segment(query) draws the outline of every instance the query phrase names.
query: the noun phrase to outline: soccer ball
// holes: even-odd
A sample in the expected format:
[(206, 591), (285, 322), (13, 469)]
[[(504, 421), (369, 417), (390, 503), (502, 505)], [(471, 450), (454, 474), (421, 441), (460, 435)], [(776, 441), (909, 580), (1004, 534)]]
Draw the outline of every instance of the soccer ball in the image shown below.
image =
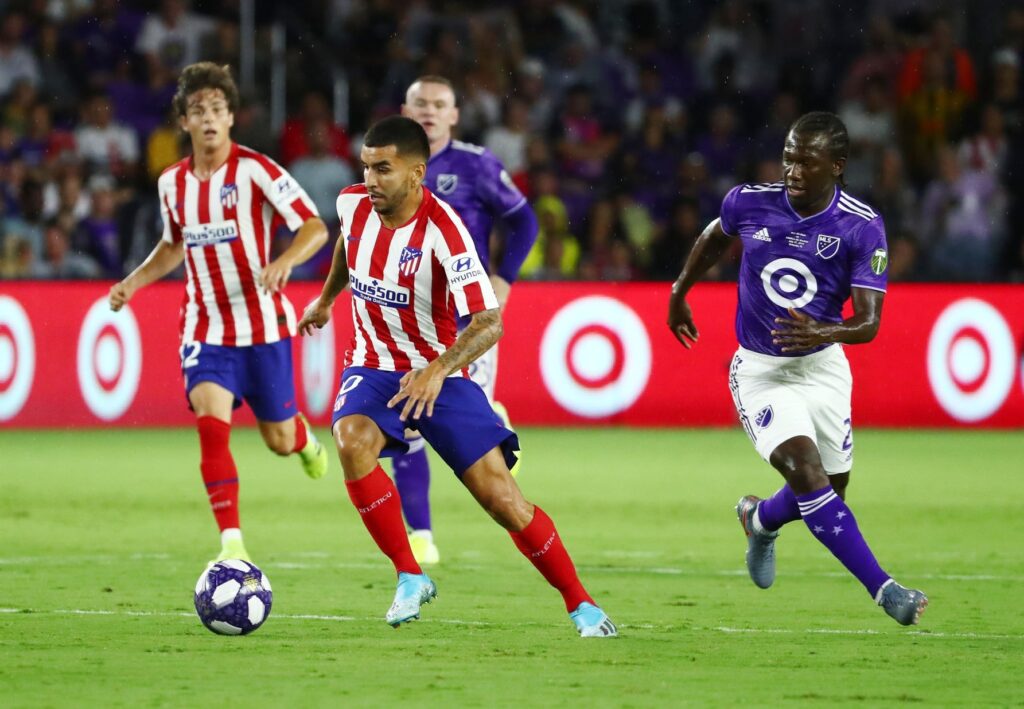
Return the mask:
[(270, 612), (272, 603), (272, 590), (268, 578), (252, 563), (236, 559), (214, 562), (200, 575), (195, 588), (194, 602), (197, 613), (204, 625), (214, 633), (225, 635), (244, 635), (252, 632), (263, 624)]

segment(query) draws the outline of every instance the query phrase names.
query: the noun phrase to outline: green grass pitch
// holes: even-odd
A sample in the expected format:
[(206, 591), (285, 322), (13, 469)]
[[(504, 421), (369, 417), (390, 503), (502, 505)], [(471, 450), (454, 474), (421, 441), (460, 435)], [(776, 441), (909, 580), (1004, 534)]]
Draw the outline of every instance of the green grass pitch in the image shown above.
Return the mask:
[(419, 621), (394, 631), (382, 621), (393, 594), (393, 572), (367, 535), (346, 497), (335, 457), (328, 478), (309, 482), (294, 459), (278, 459), (263, 448), (255, 431), (242, 429), (232, 435), (242, 483), (241, 507), (248, 548), (274, 585), (274, 607), (267, 624), (248, 638), (217, 637), (202, 627), (192, 610), (192, 588), (219, 543), (198, 474), (198, 445), (193, 430), (0, 432), (0, 704), (6, 707), (91, 706), (389, 706), (402, 702), (438, 706), (737, 706), (1022, 705), (1024, 618), (1017, 603), (1024, 595), (1024, 438), (1021, 433), (860, 431), (849, 501), (884, 568), (930, 595), (931, 604), (918, 629), (896, 626), (799, 523), (785, 528), (778, 545), (779, 576), (773, 589), (760, 591), (745, 577), (744, 540), (731, 507), (743, 493), (770, 494), (779, 482), (738, 430), (524, 430), (523, 491), (553, 516), (588, 588), (621, 628), (618, 640), (582, 641), (568, 620), (560, 600), (435, 458), (433, 495), (436, 537), (444, 559), (432, 572), (441, 594)]

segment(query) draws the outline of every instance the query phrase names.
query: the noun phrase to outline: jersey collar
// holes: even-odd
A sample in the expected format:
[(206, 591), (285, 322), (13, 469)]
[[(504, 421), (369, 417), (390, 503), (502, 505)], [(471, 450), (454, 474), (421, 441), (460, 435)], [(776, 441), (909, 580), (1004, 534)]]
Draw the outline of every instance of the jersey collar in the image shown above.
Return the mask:
[(789, 201), (788, 194), (784, 188), (782, 192), (785, 205), (787, 209), (799, 222), (804, 223), (810, 222), (821, 218), (830, 215), (835, 208), (840, 196), (842, 190), (836, 184), (833, 198), (827, 207), (821, 211), (815, 214), (803, 218), (792, 206)]
[(450, 150), (452, 143), (451, 138), (442, 149), (435, 154), (430, 156), (428, 160), (428, 164), (436, 159), (440, 158), (443, 155)]

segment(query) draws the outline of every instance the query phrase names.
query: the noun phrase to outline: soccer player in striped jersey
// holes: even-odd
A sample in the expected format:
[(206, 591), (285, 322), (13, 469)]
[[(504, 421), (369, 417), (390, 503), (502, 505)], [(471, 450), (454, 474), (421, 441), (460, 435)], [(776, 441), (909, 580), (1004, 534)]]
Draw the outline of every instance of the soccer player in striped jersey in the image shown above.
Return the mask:
[[(221, 551), (216, 559), (249, 558), (241, 535), (238, 505), (238, 473), (229, 446), (232, 411), (246, 401), (254, 412), (266, 446), (279, 455), (297, 454), (307, 475), (318, 479), (327, 471), (327, 453), (296, 406), (290, 340), (296, 331), (296, 315), (283, 290), (294, 267), (309, 259), (327, 240), (327, 230), (312, 201), (290, 175), (267, 156), (234, 143), (230, 137), (239, 92), (227, 68), (203, 61), (183, 69), (173, 103), (182, 129), (191, 137), (192, 155), (166, 169), (157, 181), (164, 227), (162, 238), (143, 264), (109, 290), (109, 303), (115, 312), (129, 302), (135, 292), (186, 263), (186, 290), (181, 323), (181, 364), (188, 404), (196, 416), (201, 456), (200, 468), (213, 514), (221, 532)], [(297, 232), (291, 245), (271, 261), (271, 225), (276, 215)]]
[[(330, 271), (319, 298), (307, 308), (298, 328), (307, 335), (330, 319), (332, 304), (347, 282), (351, 285), (354, 338), (347, 355), (333, 414), (332, 429), (350, 497), (372, 538), (393, 564), (399, 578), (395, 598), (384, 619), (395, 627), (419, 617), (421, 605), (436, 596), (436, 587), (414, 558), (403, 522), (399, 492), (379, 463), (379, 456), (407, 452), (406, 428), (417, 430), (453, 470), (483, 508), (508, 531), (518, 549), (560, 593), (581, 637), (614, 637), (617, 629), (585, 590), (550, 517), (524, 498), (510, 472), (518, 449), (518, 439), (494, 411), (480, 386), (468, 377), (467, 366), (494, 345), (503, 331), (499, 303), (472, 239), (455, 210), (422, 185), (431, 149), (422, 126), (408, 118), (392, 115), (368, 129), (361, 152), (365, 183), (344, 189), (336, 202), (342, 229)], [(456, 316), (472, 318), (463, 331), (456, 331)]]
[[(443, 76), (429, 75), (418, 78), (408, 88), (402, 114), (419, 122), (427, 134), (431, 152), (424, 183), (432, 192), (454, 207), (474, 241), (483, 268), (488, 274), (502, 310), (506, 305), (511, 287), (536, 238), (538, 225), (534, 212), (497, 157), (485, 148), (453, 139), (452, 132), (458, 122), (459, 112), (452, 82)], [(422, 437), (412, 434), (409, 439), (410, 452), (393, 458), (395, 482), (400, 493), (413, 551), (419, 563), (429, 565), (439, 563), (440, 555), (433, 536), (429, 498), (430, 472)], [(495, 345), (469, 365), (469, 375), (484, 391), (496, 410), (508, 426), (508, 417), (504, 407), (494, 397), (499, 348)], [(497, 268), (490, 267), (491, 230), (499, 223), (504, 233), (503, 248)], [(469, 318), (458, 318), (459, 330), (469, 325)], [(518, 458), (512, 472), (516, 474), (520, 464)]]
[[(743, 245), (736, 326), (739, 347), (730, 368), (730, 386), (741, 423), (759, 454), (782, 474), (786, 484), (768, 500), (746, 495), (735, 507), (748, 541), (746, 564), (754, 584), (763, 589), (772, 585), (775, 575), (775, 541), (782, 525), (802, 519), (814, 538), (822, 544), (863, 584), (872, 598), (901, 625), (916, 624), (929, 601), (923, 592), (903, 587), (882, 569), (864, 539), (844, 496), (853, 462), (850, 368), (841, 346), (870, 342), (878, 333), (886, 286), (887, 248), (882, 218), (869, 206), (841, 189), (850, 140), (844, 125), (834, 113), (812, 112), (797, 118), (786, 137), (782, 156), (784, 183), (738, 185), (724, 197), (720, 215), (699, 236), (672, 290), (667, 321), (674, 335), (688, 349), (699, 335), (685, 296), (737, 237)], [(844, 319), (843, 304), (852, 297), (853, 314)]]

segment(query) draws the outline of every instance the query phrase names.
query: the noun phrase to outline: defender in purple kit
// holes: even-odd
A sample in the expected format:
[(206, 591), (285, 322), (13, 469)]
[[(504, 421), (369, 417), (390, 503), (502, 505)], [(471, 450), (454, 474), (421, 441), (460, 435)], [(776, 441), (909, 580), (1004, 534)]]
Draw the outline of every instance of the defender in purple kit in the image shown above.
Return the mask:
[[(669, 305), (668, 324), (676, 338), (689, 350), (699, 335), (685, 296), (737, 237), (743, 244), (736, 325), (739, 347), (731, 365), (729, 382), (739, 419), (759, 454), (781, 473), (787, 483), (768, 500), (746, 495), (735, 507), (748, 541), (746, 561), (751, 578), (762, 589), (772, 585), (775, 575), (774, 543), (783, 524), (802, 519), (814, 537), (833, 553), (892, 618), (905, 625), (916, 624), (929, 601), (923, 592), (903, 587), (881, 568), (864, 539), (844, 496), (853, 462), (850, 370), (841, 345), (870, 342), (878, 332), (886, 286), (887, 248), (882, 217), (841, 188), (849, 144), (846, 128), (836, 115), (816, 111), (799, 117), (786, 136), (783, 154), (784, 183), (738, 185), (724, 198), (719, 219), (712, 221), (696, 241), (673, 288)], [(853, 315), (844, 320), (842, 312), (846, 300), (852, 297)]]
[[(502, 310), (506, 305), (511, 287), (536, 238), (539, 225), (534, 212), (497, 157), (486, 148), (452, 139), (452, 130), (458, 124), (459, 114), (453, 84), (443, 76), (429, 75), (418, 78), (409, 86), (401, 113), (418, 122), (427, 134), (431, 152), (424, 183), (433, 193), (455, 208), (472, 238)], [(429, 500), (430, 471), (423, 439), (410, 430), (408, 438), (409, 453), (393, 457), (395, 482), (400, 492), (404, 514), (410, 530), (410, 542), (418, 562), (427, 565), (439, 563), (440, 555), (433, 538)], [(508, 416), (503, 406), (494, 399), (498, 353), (496, 345), (469, 365), (470, 378), (481, 386), (494, 409), (508, 426)], [(505, 236), (499, 264), (492, 269), (490, 261), (492, 231), (499, 223)], [(457, 322), (460, 333), (468, 324), (469, 319), (462, 318)], [(518, 473), (518, 461), (511, 473)]]

